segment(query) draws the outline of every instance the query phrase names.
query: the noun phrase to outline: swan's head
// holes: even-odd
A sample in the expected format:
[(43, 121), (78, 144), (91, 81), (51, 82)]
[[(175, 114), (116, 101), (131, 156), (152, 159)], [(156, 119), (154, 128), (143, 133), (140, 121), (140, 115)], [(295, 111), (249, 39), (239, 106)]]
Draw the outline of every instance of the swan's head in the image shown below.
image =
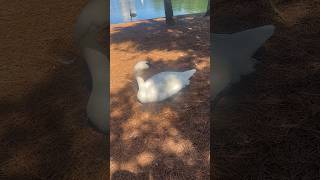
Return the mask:
[(143, 71), (149, 69), (151, 65), (149, 61), (145, 60), (146, 61), (140, 61), (137, 63), (136, 64), (134, 67), (135, 74), (136, 73), (138, 73)]

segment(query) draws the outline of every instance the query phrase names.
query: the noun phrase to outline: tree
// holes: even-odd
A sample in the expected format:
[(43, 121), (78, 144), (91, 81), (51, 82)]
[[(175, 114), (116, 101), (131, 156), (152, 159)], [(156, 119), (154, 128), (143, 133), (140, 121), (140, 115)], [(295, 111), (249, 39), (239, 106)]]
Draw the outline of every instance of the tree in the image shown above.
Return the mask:
[(165, 15), (166, 17), (166, 23), (170, 25), (174, 24), (173, 15), (172, 3), (171, 0), (164, 0)]

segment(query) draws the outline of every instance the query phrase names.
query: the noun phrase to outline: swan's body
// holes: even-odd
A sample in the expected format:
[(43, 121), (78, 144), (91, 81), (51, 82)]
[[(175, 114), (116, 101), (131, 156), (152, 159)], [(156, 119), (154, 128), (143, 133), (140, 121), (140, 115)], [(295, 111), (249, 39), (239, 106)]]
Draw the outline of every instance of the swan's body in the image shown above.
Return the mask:
[(97, 39), (98, 33), (99, 28), (106, 24), (107, 20), (106, 16), (107, 12), (106, 0), (91, 0), (84, 8), (80, 15), (76, 24), (75, 39), (79, 46), (81, 51), (82, 55), (86, 61), (91, 75), (92, 81), (92, 90), (88, 102), (86, 110), (89, 121), (93, 126), (101, 132), (107, 134), (108, 132), (108, 128), (109, 108), (108, 104), (109, 94), (109, 75), (108, 71), (109, 67), (109, 61), (104, 53), (103, 49), (100, 46)]
[(242, 75), (246, 75), (251, 73), (255, 71), (254, 66), (256, 62), (252, 57), (257, 49), (262, 46), (265, 41), (271, 37), (274, 31), (274, 26), (268, 25), (232, 34), (213, 34), (212, 52), (212, 56), (214, 61), (212, 70), (211, 75), (212, 88), (211, 89), (211, 99), (215, 100), (218, 95), (225, 89), (234, 83), (239, 82)]
[(81, 39), (84, 34), (86, 34), (90, 26), (102, 27), (106, 24), (107, 24), (108, 19), (107, 18), (107, 14), (109, 14), (109, 9), (107, 4), (107, 0), (90, 0), (87, 5), (83, 8), (79, 16), (75, 25), (75, 33), (74, 37), (78, 44), (79, 39)]
[[(177, 93), (189, 84), (190, 79), (196, 71), (195, 69), (194, 69), (182, 72), (173, 72), (167, 71), (159, 73), (144, 81), (143, 78), (137, 75), (136, 79), (137, 79), (138, 84), (139, 88), (137, 96), (138, 100), (142, 103), (158, 102), (166, 99), (169, 98)], [(134, 67), (136, 71), (136, 68), (138, 64)], [(144, 69), (144, 66), (140, 66), (143, 67)]]

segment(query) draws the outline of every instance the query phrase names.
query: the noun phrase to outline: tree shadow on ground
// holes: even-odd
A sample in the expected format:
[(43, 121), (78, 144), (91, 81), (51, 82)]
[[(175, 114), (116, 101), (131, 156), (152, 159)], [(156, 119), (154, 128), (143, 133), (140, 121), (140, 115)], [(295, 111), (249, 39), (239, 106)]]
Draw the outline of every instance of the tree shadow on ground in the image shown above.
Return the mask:
[(132, 173), (129, 171), (118, 171), (114, 173), (111, 178), (113, 180), (122, 180), (126, 179), (135, 180), (142, 180), (147, 179), (150, 177), (147, 174), (141, 173), (137, 175), (133, 173)]
[(56, 68), (49, 72), (47, 77), (43, 77), (43, 81), (34, 86), (32, 91), (26, 96), (16, 102), (4, 101), (0, 103), (1, 115), (1, 132), (0, 177), (7, 179), (68, 179), (72, 178), (81, 179), (90, 179), (94, 177), (97, 179), (101, 179), (106, 176), (107, 166), (107, 146), (105, 143), (105, 137), (87, 126), (85, 110), (89, 93), (85, 87), (86, 81), (84, 75), (88, 75), (85, 62), (78, 57), (74, 56), (68, 58), (75, 58), (77, 61), (71, 65), (56, 64)]
[[(202, 52), (209, 51), (209, 34), (203, 34), (198, 32), (202, 31), (205, 32), (209, 32), (209, 17), (203, 17), (200, 15), (188, 15), (184, 16), (177, 16), (175, 25), (171, 26), (167, 26), (164, 20), (147, 20), (135, 23), (131, 23), (120, 25), (112, 28), (112, 45), (129, 42), (135, 45), (134, 49), (138, 51), (146, 52), (150, 52), (155, 50), (164, 51), (176, 51), (191, 52), (198, 57), (206, 57), (209, 55)], [(128, 48), (124, 46), (124, 48), (114, 48), (119, 50), (128, 52)], [(164, 37), (168, 41), (166, 42), (164, 41)], [(138, 34), (134, 37), (133, 34)], [(163, 43), (157, 43), (159, 42), (165, 42)]]
[[(125, 177), (144, 179), (209, 179), (210, 130), (209, 113), (209, 77), (210, 67), (208, 46), (199, 50), (190, 45), (182, 44), (183, 41), (191, 41), (194, 37), (184, 40), (174, 36), (174, 32), (183, 28), (181, 23), (177, 28), (171, 27), (172, 32), (168, 33), (165, 25), (156, 25), (163, 23), (151, 20), (149, 24), (138, 24), (129, 28), (122, 28), (111, 34), (111, 73), (116, 72), (119, 79), (111, 80), (111, 99), (110, 142), (111, 158), (110, 167), (112, 179), (125, 179)], [(189, 86), (184, 89), (174, 97), (160, 103), (140, 104), (136, 96), (138, 90), (133, 71), (133, 67), (136, 62), (143, 59), (148, 59), (155, 68), (151, 69), (147, 77), (164, 70), (175, 70), (182, 71), (188, 69), (196, 68), (197, 72), (191, 79)], [(169, 57), (158, 58), (160, 54), (170, 50), (178, 52)], [(207, 38), (200, 40), (209, 45), (209, 31), (207, 26)], [(169, 42), (159, 38), (167, 33), (171, 40)], [(125, 48), (127, 42), (132, 42), (132, 46)], [(170, 46), (171, 43), (176, 43), (178, 47)], [(159, 53), (149, 54), (153, 51), (157, 51)], [(158, 29), (160, 34), (154, 34)], [(153, 40), (154, 35), (159, 40)], [(121, 67), (119, 71), (113, 68)], [(151, 38), (145, 43), (147, 37)], [(178, 55), (185, 52), (183, 56)], [(121, 63), (126, 63), (124, 67)], [(114, 57), (122, 57), (118, 59)]]
[[(266, 51), (261, 64), (257, 66), (257, 72), (244, 78), (241, 84), (236, 84), (225, 99), (237, 99), (236, 103), (227, 107), (221, 107), (216, 109), (212, 116), (215, 125), (220, 125), (214, 127), (214, 142), (213, 146), (215, 178), (222, 179), (312, 179), (319, 176), (319, 161), (319, 150), (318, 146), (319, 142), (318, 134), (319, 120), (319, 96), (316, 92), (320, 90), (318, 65), (316, 58), (320, 55), (314, 50), (318, 48), (319, 37), (316, 33), (318, 24), (310, 26), (310, 22), (317, 22), (316, 18), (320, 11), (310, 10), (310, 14), (303, 17), (294, 25), (281, 22), (261, 5), (261, 1), (240, 3), (236, 1), (229, 1), (216, 6), (215, 10), (217, 18), (215, 25), (221, 24), (219, 31), (225, 28), (223, 18), (235, 16), (231, 11), (237, 7), (237, 19), (241, 19), (245, 26), (252, 27), (261, 25), (261, 22), (268, 22), (276, 25), (275, 35), (266, 44)], [(252, 15), (258, 10), (263, 13), (257, 16)], [(225, 9), (231, 9), (228, 13)], [(305, 2), (309, 4), (313, 2)]]

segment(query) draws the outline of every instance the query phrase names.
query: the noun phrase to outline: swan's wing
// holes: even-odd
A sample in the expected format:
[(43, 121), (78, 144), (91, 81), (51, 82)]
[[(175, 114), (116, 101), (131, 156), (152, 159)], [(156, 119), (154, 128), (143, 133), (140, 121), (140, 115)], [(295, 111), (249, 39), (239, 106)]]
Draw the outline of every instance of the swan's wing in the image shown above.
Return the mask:
[(177, 88), (178, 85), (179, 87), (183, 79), (181, 78), (177, 72), (162, 72), (153, 76), (145, 82), (146, 87), (154, 87), (163, 92), (168, 91), (168, 90)]
[(190, 77), (194, 74), (195, 70), (189, 70), (191, 71), (179, 72), (173, 72), (167, 71), (159, 73), (151, 77), (150, 79), (153, 79), (154, 83), (155, 81), (157, 85), (168, 88), (168, 87), (172, 87), (176, 84), (188, 84), (189, 80)]
[(158, 79), (156, 80), (158, 81), (168, 81), (176, 79), (181, 81), (185, 81), (190, 79), (196, 71), (197, 70), (194, 69), (190, 70), (182, 72), (165, 71), (157, 74), (150, 78)]
[(253, 56), (253, 55), (257, 49), (263, 45), (272, 35), (274, 31), (275, 27), (272, 25), (265, 25), (267, 26), (263, 26), (251, 29), (236, 33), (232, 34), (231, 33), (231, 37), (236, 54), (241, 55), (247, 58)]
[(212, 97), (213, 99), (223, 90), (229, 85), (240, 80), (240, 76), (246, 74), (250, 73), (254, 71), (254, 66), (255, 62), (251, 58), (255, 52), (265, 41), (271, 37), (274, 31), (274, 26), (270, 25), (260, 27), (251, 29), (237, 33), (231, 34), (213, 34), (211, 54), (213, 61), (214, 62), (210, 64), (213, 71), (211, 76), (212, 88)]
[(182, 78), (186, 79), (184, 80), (190, 82), (188, 80), (193, 76), (196, 71), (196, 69), (192, 69), (190, 70), (189, 70), (182, 72)]
[(188, 84), (185, 80), (190, 81), (186, 78), (181, 75), (184, 75), (183, 72), (162, 72), (153, 76), (145, 82), (145, 90), (153, 97), (157, 96), (157, 99), (161, 100), (171, 96), (175, 94)]
[(268, 26), (257, 27), (259, 28), (250, 29), (242, 32), (232, 34), (233, 43), (236, 49), (235, 53), (239, 56), (239, 60), (235, 60), (236, 62), (236, 66), (239, 66), (239, 70), (241, 74), (246, 74), (250, 73), (254, 71), (254, 67), (255, 61), (252, 61), (252, 57), (257, 50), (271, 37), (274, 31), (274, 26), (270, 25), (266, 25)]
[(219, 65), (227, 65), (232, 64), (233, 69), (241, 74), (245, 74), (249, 72), (253, 71), (253, 67), (254, 63), (251, 58), (258, 48), (262, 46), (265, 41), (269, 39), (272, 35), (274, 31), (274, 25), (267, 25), (265, 26), (259, 27), (232, 34), (213, 34), (213, 47), (212, 52), (213, 58), (215, 62), (212, 64), (217, 64), (217, 69)]

